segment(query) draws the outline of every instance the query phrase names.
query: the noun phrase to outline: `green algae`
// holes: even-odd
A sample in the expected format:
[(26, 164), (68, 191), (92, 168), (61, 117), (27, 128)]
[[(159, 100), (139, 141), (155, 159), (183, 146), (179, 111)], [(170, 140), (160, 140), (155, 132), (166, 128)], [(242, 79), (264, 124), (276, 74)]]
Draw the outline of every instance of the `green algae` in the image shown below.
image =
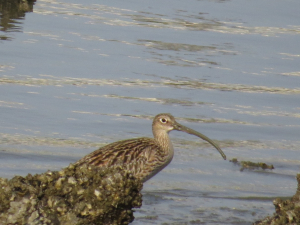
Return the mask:
[(274, 169), (274, 166), (272, 164), (270, 165), (267, 164), (262, 162), (255, 163), (250, 161), (243, 161), (239, 162), (236, 157), (229, 161), (237, 165), (241, 166), (240, 171), (243, 171), (244, 169), (255, 170), (253, 169), (258, 169), (260, 168), (264, 170), (266, 169), (270, 169), (270, 170)]
[(132, 208), (141, 206), (142, 200), (140, 192), (142, 188), (142, 183), (136, 179), (127, 171), (120, 167), (106, 168), (99, 168), (92, 166), (75, 166), (70, 163), (70, 166), (60, 171), (49, 171), (45, 173), (33, 175), (29, 174), (26, 177), (16, 176), (9, 180), (0, 178), (0, 225), (10, 224), (21, 225), (30, 224), (34, 225), (43, 224), (67, 225), (84, 224), (128, 224), (134, 220)]

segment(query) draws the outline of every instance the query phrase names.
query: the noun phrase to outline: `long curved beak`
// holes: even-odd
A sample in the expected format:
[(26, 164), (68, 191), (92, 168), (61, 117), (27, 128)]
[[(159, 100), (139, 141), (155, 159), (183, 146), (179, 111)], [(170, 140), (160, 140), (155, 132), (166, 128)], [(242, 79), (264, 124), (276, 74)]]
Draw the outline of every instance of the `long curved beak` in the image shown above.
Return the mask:
[(173, 126), (174, 128), (174, 130), (182, 131), (187, 133), (190, 134), (194, 135), (208, 142), (216, 148), (219, 152), (223, 158), (225, 160), (226, 160), (226, 156), (219, 146), (213, 141), (206, 136), (194, 130), (184, 126), (176, 122)]

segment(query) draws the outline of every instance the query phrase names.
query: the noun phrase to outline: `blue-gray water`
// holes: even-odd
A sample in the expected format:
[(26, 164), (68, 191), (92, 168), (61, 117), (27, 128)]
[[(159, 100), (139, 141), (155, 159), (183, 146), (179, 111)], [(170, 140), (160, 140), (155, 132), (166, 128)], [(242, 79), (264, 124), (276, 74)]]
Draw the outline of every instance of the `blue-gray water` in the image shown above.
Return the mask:
[(135, 224), (249, 224), (274, 212), (272, 201), (277, 196), (287, 197), (295, 194), (296, 184), (295, 175), (299, 172), (300, 126), (300, 2), (296, 0), (281, 1), (277, 0), (248, 0), (129, 1), (61, 0), (57, 1), (37, 0), (32, 11), (18, 17), (13, 17), (4, 25), (4, 16), (7, 12), (1, 11), (0, 57), (0, 176), (9, 177), (60, 169), (107, 143), (123, 139), (151, 135), (152, 117), (161, 112), (170, 112), (183, 124), (200, 132), (217, 141), (229, 159), (263, 162), (274, 165), (275, 170), (245, 170), (241, 172), (239, 167), (222, 158), (214, 148), (193, 136), (173, 131), (170, 135), (175, 147), (175, 156), (170, 165), (143, 186), (143, 206), (135, 211)]

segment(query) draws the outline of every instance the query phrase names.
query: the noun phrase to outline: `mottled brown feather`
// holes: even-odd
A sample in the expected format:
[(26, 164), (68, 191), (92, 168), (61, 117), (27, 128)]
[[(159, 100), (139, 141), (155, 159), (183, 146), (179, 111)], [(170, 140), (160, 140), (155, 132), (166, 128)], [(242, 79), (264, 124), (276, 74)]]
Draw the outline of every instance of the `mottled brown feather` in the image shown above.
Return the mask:
[(153, 171), (164, 162), (165, 155), (161, 147), (158, 142), (154, 139), (148, 138), (136, 138), (132, 139), (124, 140), (112, 143), (100, 148), (93, 152), (76, 162), (76, 165), (91, 164), (99, 167), (106, 166), (112, 166), (121, 165), (126, 169), (132, 171), (134, 176), (142, 180), (150, 179), (149, 174), (151, 174), (151, 177), (155, 175), (150, 173)]

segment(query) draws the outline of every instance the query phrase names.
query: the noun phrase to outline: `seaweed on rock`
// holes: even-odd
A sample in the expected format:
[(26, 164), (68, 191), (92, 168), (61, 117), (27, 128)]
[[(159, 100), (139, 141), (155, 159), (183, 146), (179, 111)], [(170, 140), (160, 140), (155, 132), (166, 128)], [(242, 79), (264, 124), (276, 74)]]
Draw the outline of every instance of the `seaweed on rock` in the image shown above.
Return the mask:
[(290, 199), (285, 201), (279, 198), (275, 199), (273, 203), (275, 207), (275, 212), (272, 217), (267, 217), (264, 219), (260, 221), (255, 222), (253, 225), (283, 225), (287, 224), (294, 225), (299, 225), (300, 223), (300, 174), (297, 175), (298, 186), (297, 190), (294, 196)]

